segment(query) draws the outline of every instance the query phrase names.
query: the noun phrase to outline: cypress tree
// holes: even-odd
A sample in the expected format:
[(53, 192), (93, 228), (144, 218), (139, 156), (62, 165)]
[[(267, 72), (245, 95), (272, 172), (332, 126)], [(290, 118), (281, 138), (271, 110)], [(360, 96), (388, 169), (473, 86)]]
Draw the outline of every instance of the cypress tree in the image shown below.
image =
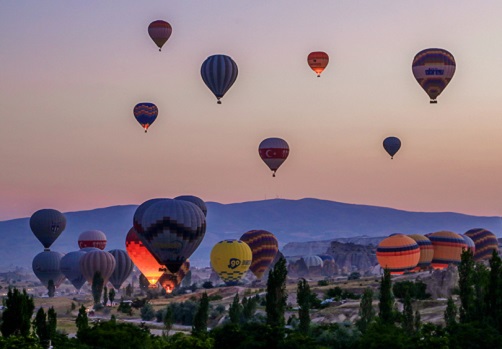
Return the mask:
[(35, 332), (39, 339), (40, 343), (42, 343), (46, 342), (49, 338), (46, 313), (42, 307), (40, 307), (36, 314), (33, 324)]
[(76, 320), (75, 319), (77, 330), (77, 338), (81, 339), (83, 335), (89, 328), (88, 318), (85, 306), (83, 304), (79, 309), (79, 311)]
[(489, 262), (490, 268), (488, 287), (486, 294), (485, 301), (486, 305), (486, 309), (487, 315), (492, 319), (490, 319), (496, 329), (501, 330), (501, 316), (502, 311), (501, 288), (502, 284), (501, 284), (500, 280), (502, 269), (502, 260), (494, 249), (492, 257)]
[(108, 302), (108, 288), (105, 286), (104, 285), (103, 292), (103, 305), (106, 306)]
[(237, 292), (234, 297), (233, 301), (229, 308), (229, 314), (230, 322), (233, 324), (238, 324), (240, 321), (242, 311), (242, 307), (240, 303), (239, 302), (239, 296)]
[(473, 278), (474, 280), (474, 260), (472, 252), (468, 249), (465, 249), (461, 255), (461, 262), (458, 268), (459, 274), (459, 295), (461, 303), (460, 312), (460, 322), (465, 323), (474, 320), (475, 306), (475, 292)]
[(364, 333), (369, 325), (373, 320), (375, 316), (375, 311), (372, 304), (373, 298), (373, 292), (371, 288), (366, 288), (361, 299), (360, 305), (359, 314), (360, 319), (358, 320), (356, 324), (359, 330)]
[(113, 304), (113, 301), (114, 303), (116, 293), (113, 287), (112, 287), (109, 292), (109, 296), (108, 297), (111, 303)]
[(48, 282), (48, 296), (51, 298), (53, 298), (55, 294), (55, 285), (53, 280), (51, 278)]
[(9, 288), (6, 300), (5, 298), (3, 304), (5, 308), (2, 314), (2, 321), (0, 329), (3, 337), (8, 337), (12, 335), (19, 335), (25, 337), (30, 334), (31, 320), (35, 306), (32, 297), (28, 296), (24, 288), (22, 293), (16, 288), (13, 289)]
[(381, 279), (380, 287), (379, 306), (379, 317), (383, 323), (388, 324), (394, 324), (394, 312), (393, 308), (394, 302), (391, 290), (392, 290), (392, 285), (390, 272), (388, 269), (384, 269), (384, 274)]
[(309, 333), (310, 321), (311, 323), (310, 314), (310, 307), (311, 293), (309, 285), (307, 281), (303, 278), (298, 281), (297, 292), (297, 301), (299, 308), (298, 313), (299, 311), (299, 331), (305, 334)]
[(192, 334), (195, 336), (201, 336), (207, 334), (207, 325), (209, 305), (209, 300), (206, 292), (205, 291), (200, 300), (198, 309), (194, 317), (192, 329)]
[(93, 277), (92, 288), (92, 292), (94, 303), (94, 304), (98, 304), (101, 303), (102, 293), (103, 291), (104, 281), (100, 272), (96, 271)]
[(57, 327), (57, 314), (54, 309), (53, 307), (50, 307), (47, 313), (47, 323), (48, 337), (51, 341), (55, 338)]
[(276, 328), (283, 329), (285, 324), (284, 312), (287, 304), (286, 281), (287, 274), (286, 261), (284, 257), (281, 257), (274, 267), (269, 273), (269, 276), (267, 282), (266, 307), (266, 323), (271, 326)]
[(456, 326), (457, 322), (457, 308), (451, 296), (448, 299), (447, 306), (444, 314), (444, 318), (446, 326), (446, 328), (451, 330), (452, 329)]
[(403, 320), (402, 326), (405, 331), (411, 334), (414, 330), (414, 324), (413, 311), (411, 297), (409, 291), (406, 293), (403, 305), (403, 312), (402, 316)]

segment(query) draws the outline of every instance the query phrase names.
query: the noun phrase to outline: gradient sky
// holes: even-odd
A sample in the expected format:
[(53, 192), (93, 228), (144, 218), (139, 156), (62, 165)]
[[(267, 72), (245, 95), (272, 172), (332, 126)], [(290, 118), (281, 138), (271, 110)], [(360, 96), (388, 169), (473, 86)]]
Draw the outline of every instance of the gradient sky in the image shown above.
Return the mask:
[[(0, 156), (0, 220), (29, 216), (39, 208), (52, 207), (66, 212), (120, 204), (138, 204), (150, 198), (194, 194), (206, 200), (225, 203), (276, 198), (296, 199), (310, 197), (418, 211), (452, 211), (480, 215), (502, 215), (502, 44), (499, 37), (502, 32), (501, 1), (394, 1), (200, 0), (140, 1), (27, 1), (19, 0), (0, 3)], [(429, 47), (445, 48), (454, 55), (458, 66), (452, 81), (434, 106), (412, 76), (411, 63), (416, 52)], [(220, 106), (202, 81), (199, 68), (207, 56), (219, 53), (230, 55), (239, 66), (239, 76)], [(282, 137), (290, 144), (290, 155), (273, 180), (271, 173), (258, 156), (257, 145), (266, 137)], [(135, 103), (149, 101), (159, 106), (159, 116), (146, 136), (131, 114)], [(160, 54), (146, 32), (149, 23), (160, 18), (171, 23), (174, 32)], [(307, 53), (320, 50), (330, 54), (330, 63), (319, 80), (307, 66)], [(380, 145), (386, 136), (398, 136), (404, 145), (392, 161)]]

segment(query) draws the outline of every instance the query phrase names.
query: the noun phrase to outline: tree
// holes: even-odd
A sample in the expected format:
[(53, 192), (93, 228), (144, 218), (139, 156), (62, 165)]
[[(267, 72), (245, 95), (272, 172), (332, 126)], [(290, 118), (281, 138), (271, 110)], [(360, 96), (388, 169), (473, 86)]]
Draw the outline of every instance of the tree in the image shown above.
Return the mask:
[(47, 313), (47, 326), (48, 336), (51, 341), (56, 336), (57, 324), (57, 313), (56, 313), (54, 308), (50, 307)]
[(459, 274), (459, 295), (461, 303), (460, 310), (460, 322), (463, 323), (469, 322), (474, 320), (475, 307), (476, 307), (474, 283), (474, 260), (472, 252), (468, 249), (464, 249), (461, 255), (461, 262), (458, 268)]
[(207, 325), (209, 306), (209, 301), (208, 296), (206, 292), (204, 292), (200, 300), (198, 309), (194, 317), (192, 329), (192, 334), (199, 337), (205, 335), (207, 332)]
[(173, 325), (173, 312), (171, 307), (167, 307), (164, 315), (163, 322), (166, 336), (167, 335), (168, 335)]
[(286, 281), (287, 274), (286, 261), (284, 257), (281, 257), (274, 267), (269, 273), (269, 276), (267, 282), (266, 307), (266, 323), (273, 328), (283, 329), (285, 324), (284, 312), (287, 304)]
[(108, 288), (105, 286), (104, 285), (103, 292), (103, 305), (106, 306), (108, 302)]
[(109, 292), (109, 296), (108, 297), (111, 303), (113, 304), (113, 303), (115, 299), (116, 292), (115, 292), (114, 288), (111, 288)]
[(36, 314), (33, 324), (35, 332), (38, 337), (41, 344), (47, 343), (47, 342), (49, 338), (46, 313), (42, 307), (40, 307)]
[(417, 310), (415, 311), (414, 322), (414, 329), (416, 333), (419, 333), (422, 327), (420, 312)]
[(308, 282), (303, 278), (298, 281), (297, 288), (297, 301), (299, 308), (298, 313), (299, 311), (299, 331), (304, 334), (308, 334), (311, 320), (310, 317), (310, 309), (311, 291)]
[(141, 315), (141, 319), (145, 321), (151, 321), (154, 317), (155, 319), (155, 312), (151, 304), (149, 303), (145, 303), (145, 304), (141, 309), (140, 313)]
[(48, 295), (50, 298), (54, 297), (55, 293), (55, 285), (53, 280), (51, 278), (48, 282)]
[(372, 304), (373, 298), (373, 292), (371, 288), (366, 288), (363, 294), (360, 304), (359, 315), (360, 319), (356, 323), (356, 325), (361, 332), (364, 333), (370, 324), (373, 320), (375, 316), (375, 311)]
[(457, 308), (451, 296), (448, 299), (446, 309), (444, 313), (444, 318), (446, 326), (447, 329), (451, 329), (455, 327), (457, 323), (457, 318), (456, 320), (457, 314)]
[(5, 308), (2, 314), (2, 323), (0, 329), (3, 336), (8, 337), (12, 335), (19, 335), (25, 337), (29, 335), (31, 326), (31, 319), (35, 307), (32, 297), (28, 296), (24, 288), (22, 293), (16, 288), (13, 289), (9, 288), (6, 299), (4, 299), (3, 304)]
[(85, 306), (83, 304), (79, 309), (79, 311), (77, 317), (75, 321), (77, 329), (77, 332), (76, 337), (80, 339), (85, 333), (89, 328), (88, 318)]
[(129, 283), (126, 287), (126, 288), (125, 292), (127, 297), (131, 297), (133, 293), (133, 288), (131, 284)]
[(234, 297), (233, 301), (229, 308), (229, 314), (230, 322), (233, 324), (239, 324), (242, 312), (242, 307), (239, 301), (239, 296), (237, 292)]
[(409, 293), (407, 293), (404, 300), (403, 307), (402, 322), (402, 326), (405, 331), (410, 334), (414, 332), (414, 320), (412, 304), (411, 297)]
[(93, 277), (92, 286), (92, 292), (94, 303), (95, 305), (101, 303), (101, 300), (104, 283), (103, 277), (99, 271), (96, 271)]
[(379, 316), (381, 320), (384, 324), (393, 324), (394, 322), (393, 306), (394, 302), (391, 291), (392, 285), (390, 272), (388, 269), (384, 269), (384, 274), (381, 279), (380, 287), (379, 306)]
[(241, 302), (242, 306), (242, 317), (244, 322), (247, 322), (251, 320), (255, 313), (257, 307), (258, 299), (254, 297), (247, 297), (249, 298), (244, 297)]
[(489, 262), (490, 266), (489, 281), (485, 299), (487, 314), (496, 329), (500, 331), (502, 330), (502, 303), (501, 296), (502, 298), (501, 290), (502, 284), (500, 280), (502, 271), (502, 261), (495, 250), (494, 250), (491, 258)]

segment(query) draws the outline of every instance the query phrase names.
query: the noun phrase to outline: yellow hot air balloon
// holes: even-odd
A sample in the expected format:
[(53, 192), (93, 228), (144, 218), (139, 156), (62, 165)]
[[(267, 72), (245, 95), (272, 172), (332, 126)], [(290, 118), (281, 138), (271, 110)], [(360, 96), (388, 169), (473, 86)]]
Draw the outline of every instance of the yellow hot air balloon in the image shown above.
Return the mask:
[(239, 240), (225, 240), (221, 241), (214, 246), (211, 252), (210, 257), (212, 267), (223, 281), (228, 285), (234, 285), (238, 283), (250, 267), (252, 260), (252, 252), (249, 246), (245, 243)]

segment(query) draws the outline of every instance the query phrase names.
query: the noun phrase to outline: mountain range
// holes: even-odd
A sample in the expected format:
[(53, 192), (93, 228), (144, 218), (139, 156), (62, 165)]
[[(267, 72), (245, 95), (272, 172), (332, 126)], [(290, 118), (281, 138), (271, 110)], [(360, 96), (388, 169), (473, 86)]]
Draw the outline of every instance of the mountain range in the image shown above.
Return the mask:
[[(486, 228), (498, 236), (502, 234), (502, 218), (494, 216), (490, 217), (476, 216), (447, 212), (430, 213), (405, 211), (389, 208), (365, 205), (350, 204), (324, 200), (307, 198), (298, 200), (277, 199), (227, 204), (208, 202), (207, 231), (204, 240), (190, 259), (194, 266), (209, 266), (209, 254), (214, 244), (224, 239), (237, 239), (248, 230), (263, 229), (274, 233), (278, 239), (281, 247), (290, 242), (320, 241), (347, 238), (357, 242), (358, 237), (382, 237), (397, 233), (411, 234), (416, 233), (423, 234), (441, 230), (450, 230), (461, 234), (472, 228)], [(97, 229), (106, 233), (108, 241), (106, 250), (119, 248), (125, 250), (125, 237), (132, 224), (132, 218), (137, 205), (127, 205), (101, 208), (91, 210), (65, 213), (67, 220), (66, 229), (50, 249), (66, 253), (78, 249), (77, 241), (80, 233), (86, 230)], [(31, 269), (31, 262), (34, 256), (44, 249), (32, 233), (29, 226), (29, 217), (19, 219), (0, 221), (0, 238), (3, 242), (0, 246), (0, 265), (3, 269), (14, 266), (27, 267)]]

